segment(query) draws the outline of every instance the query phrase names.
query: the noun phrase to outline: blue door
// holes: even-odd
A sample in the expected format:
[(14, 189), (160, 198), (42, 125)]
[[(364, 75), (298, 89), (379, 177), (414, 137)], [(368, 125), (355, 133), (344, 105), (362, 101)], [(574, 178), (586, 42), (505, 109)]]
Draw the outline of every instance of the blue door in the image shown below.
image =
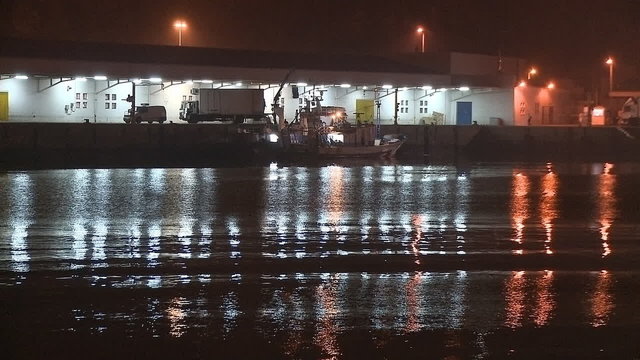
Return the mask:
[(458, 125), (471, 125), (472, 121), (472, 102), (457, 102), (457, 106), (456, 123)]

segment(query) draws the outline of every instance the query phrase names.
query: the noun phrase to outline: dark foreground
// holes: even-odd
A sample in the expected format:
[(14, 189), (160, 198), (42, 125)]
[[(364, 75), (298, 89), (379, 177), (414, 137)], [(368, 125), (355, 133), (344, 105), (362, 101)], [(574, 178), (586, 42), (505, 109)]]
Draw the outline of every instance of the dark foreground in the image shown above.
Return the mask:
[(0, 329), (3, 358), (323, 358), (548, 359), (632, 359), (640, 356), (639, 265), (638, 227), (640, 223), (640, 165), (621, 163), (615, 164), (468, 165), (463, 168), (450, 166), (402, 165), (193, 169), (116, 169), (9, 172), (0, 174)]

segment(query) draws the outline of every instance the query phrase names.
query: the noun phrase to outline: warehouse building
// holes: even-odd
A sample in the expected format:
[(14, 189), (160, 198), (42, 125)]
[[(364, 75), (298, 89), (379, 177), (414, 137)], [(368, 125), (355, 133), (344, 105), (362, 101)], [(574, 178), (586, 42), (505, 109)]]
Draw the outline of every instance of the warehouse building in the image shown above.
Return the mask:
[(119, 123), (132, 104), (126, 100), (135, 93), (135, 105), (160, 105), (166, 107), (168, 121), (180, 122), (178, 117), (182, 101), (197, 100), (197, 88), (264, 88), (265, 114), (271, 114), (276, 93), (283, 86), (279, 100), (287, 120), (292, 121), (300, 109), (320, 97), (324, 106), (344, 107), (349, 120), (384, 124), (511, 125), (546, 124), (564, 124), (575, 122), (572, 114), (577, 113), (573, 92), (557, 83), (552, 86), (533, 86), (520, 82), (528, 64), (522, 59), (462, 53), (430, 54), (380, 55), (278, 53), (261, 51), (160, 46), (51, 42), (5, 39), (0, 41), (0, 121), (23, 122), (74, 122)]

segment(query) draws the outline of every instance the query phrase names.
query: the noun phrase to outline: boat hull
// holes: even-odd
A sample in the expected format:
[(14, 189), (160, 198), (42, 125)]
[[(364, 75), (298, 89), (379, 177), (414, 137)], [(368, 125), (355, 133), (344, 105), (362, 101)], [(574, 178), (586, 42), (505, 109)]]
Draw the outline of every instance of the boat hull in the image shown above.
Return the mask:
[(393, 157), (405, 141), (397, 141), (397, 142), (375, 146), (331, 146), (311, 147), (303, 145), (294, 145), (289, 149), (291, 153), (300, 154), (304, 154), (328, 158), (347, 158), (370, 157)]

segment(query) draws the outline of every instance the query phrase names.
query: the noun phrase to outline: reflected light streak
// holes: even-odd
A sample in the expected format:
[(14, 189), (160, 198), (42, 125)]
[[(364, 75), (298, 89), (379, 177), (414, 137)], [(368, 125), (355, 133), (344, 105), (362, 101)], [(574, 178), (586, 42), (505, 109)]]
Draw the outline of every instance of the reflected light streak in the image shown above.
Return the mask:
[(314, 342), (322, 349), (326, 359), (338, 359), (341, 355), (337, 339), (338, 329), (336, 322), (336, 318), (338, 314), (337, 299), (337, 288), (338, 276), (334, 276), (334, 278), (318, 286), (316, 292), (319, 303), (319, 307), (317, 311), (318, 321), (318, 332)]
[(169, 334), (174, 337), (181, 337), (185, 332), (187, 327), (184, 321), (186, 314), (184, 310), (184, 306), (188, 300), (182, 297), (176, 297), (171, 300), (168, 307), (166, 311), (169, 322), (170, 327)]
[(407, 333), (417, 332), (421, 329), (420, 316), (420, 300), (421, 298), (419, 292), (420, 285), (422, 281), (422, 272), (416, 272), (412, 278), (406, 283), (407, 322), (405, 329)]
[(610, 273), (604, 269), (599, 274), (592, 298), (590, 299), (591, 307), (590, 311), (591, 315), (591, 325), (594, 327), (598, 327), (607, 325), (615, 306), (614, 303), (614, 297), (612, 293), (613, 280)]
[[(515, 173), (513, 176), (513, 180), (511, 202), (511, 216), (512, 224), (515, 234), (514, 238), (512, 240), (519, 245), (522, 245), (525, 226), (525, 222), (529, 216), (529, 207), (528, 196), (530, 188), (530, 182), (527, 176), (520, 173)], [(522, 249), (515, 250), (515, 254), (522, 254)]]
[(547, 325), (552, 316), (555, 309), (555, 303), (554, 294), (552, 290), (553, 278), (553, 271), (546, 270), (543, 276), (536, 281), (536, 297), (535, 310), (533, 316), (534, 323), (538, 326), (542, 326)]
[(519, 271), (517, 272), (513, 272), (506, 282), (505, 295), (505, 326), (511, 328), (516, 328), (521, 327), (525, 309), (525, 271)]
[(28, 247), (26, 241), (28, 234), (27, 230), (30, 224), (21, 221), (20, 223), (13, 225), (13, 231), (11, 237), (11, 250), (12, 270), (16, 272), (29, 272), (29, 265), (30, 257), (28, 253)]
[(616, 214), (616, 202), (615, 193), (616, 179), (615, 175), (610, 172), (613, 170), (614, 165), (606, 162), (603, 173), (599, 178), (598, 191), (598, 201), (599, 221), (600, 225), (599, 230), (603, 249), (602, 252), (602, 257), (605, 257), (611, 254), (611, 249), (609, 243), (610, 229), (613, 224)]
[(553, 223), (558, 214), (556, 197), (557, 199), (558, 179), (556, 174), (552, 172), (549, 172), (542, 177), (542, 190), (543, 192), (541, 197), (540, 212), (541, 221), (546, 233), (545, 246), (545, 252), (549, 255), (553, 254), (551, 247), (552, 239)]
[(419, 265), (421, 264), (420, 257), (420, 250), (419, 246), (422, 239), (424, 219), (422, 215), (413, 215), (412, 218), (413, 231), (414, 235), (411, 243), (411, 247), (413, 254), (415, 258), (415, 264)]
[(329, 184), (328, 211), (329, 209), (328, 219), (333, 231), (339, 232), (340, 230), (339, 226), (343, 212), (344, 205), (343, 192), (344, 185), (343, 172), (344, 168), (337, 166), (331, 166), (329, 169)]

